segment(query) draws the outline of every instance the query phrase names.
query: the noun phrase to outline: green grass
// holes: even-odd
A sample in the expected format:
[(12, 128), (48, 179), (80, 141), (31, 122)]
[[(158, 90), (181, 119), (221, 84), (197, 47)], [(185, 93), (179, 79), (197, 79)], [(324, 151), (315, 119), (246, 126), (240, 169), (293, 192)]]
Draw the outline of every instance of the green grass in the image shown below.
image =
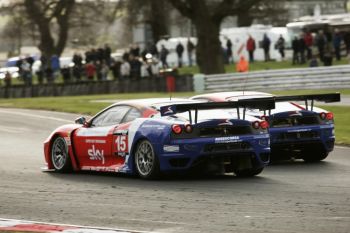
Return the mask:
[(328, 110), (329, 111), (333, 112), (335, 117), (335, 126), (336, 142), (337, 144), (350, 145), (350, 126), (349, 122), (350, 116), (350, 107), (348, 106), (320, 106), (320, 107)]
[[(271, 61), (267, 62), (260, 61), (252, 63), (251, 62), (249, 70), (252, 71), (279, 69), (304, 68), (308, 67), (308, 64), (299, 65), (292, 65), (291, 61)], [(179, 68), (180, 75), (181, 74), (194, 74), (199, 73), (199, 67), (197, 66), (193, 66), (191, 67), (185, 67)], [(225, 65), (225, 69), (226, 73), (229, 73), (236, 72), (235, 68), (236, 64), (232, 64), (228, 65)], [(348, 59), (343, 58), (342, 60), (338, 61), (334, 61), (333, 65), (340, 65), (349, 64), (349, 63)]]
[(324, 90), (297, 90), (279, 91), (272, 91), (271, 93), (278, 95), (293, 95), (310, 94), (314, 94), (329, 93), (340, 92), (342, 96), (343, 95), (350, 95), (350, 89), (326, 89)]
[[(115, 101), (129, 99), (131, 99), (161, 97), (169, 97), (169, 94), (163, 93), (134, 93), (130, 94), (97, 95), (85, 96), (54, 97), (23, 98), (13, 99), (0, 99), (0, 107), (22, 108), (33, 109), (40, 109), (83, 114), (93, 115), (111, 104), (110, 102), (96, 102), (96, 100), (115, 100)], [(336, 140), (337, 144), (350, 145), (350, 126), (349, 122), (350, 110), (350, 106), (321, 106), (321, 107), (333, 112), (335, 116), (336, 126)], [(291, 94), (314, 93), (324, 93), (331, 90), (317, 90), (319, 91), (277, 92), (280, 94)], [(173, 97), (188, 97), (193, 95), (196, 93), (188, 92), (178, 93), (173, 94)], [(350, 90), (340, 90), (341, 93), (346, 94), (350, 94)]]
[[(94, 114), (111, 104), (111, 102), (96, 102), (96, 100), (113, 100), (117, 101), (130, 99), (149, 98), (156, 98), (161, 97), (170, 98), (170, 94), (164, 93), (132, 93), (130, 94), (118, 94), (100, 95), (78, 96), (56, 97), (43, 97), (27, 98), (5, 99), (0, 99), (0, 107), (16, 108), (39, 109), (56, 111), (77, 113), (93, 115)], [(175, 93), (171, 95), (173, 97), (189, 97), (195, 94), (191, 92), (185, 92), (183, 93)]]

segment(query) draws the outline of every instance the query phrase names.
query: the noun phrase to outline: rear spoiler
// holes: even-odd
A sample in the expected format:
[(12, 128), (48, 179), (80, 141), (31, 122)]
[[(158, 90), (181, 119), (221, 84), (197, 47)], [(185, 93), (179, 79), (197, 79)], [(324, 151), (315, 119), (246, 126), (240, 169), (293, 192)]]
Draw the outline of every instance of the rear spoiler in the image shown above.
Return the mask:
[(305, 101), (306, 110), (308, 110), (308, 105), (309, 107), (308, 101), (311, 100), (311, 112), (313, 109), (314, 105), (314, 101), (318, 101), (327, 103), (336, 102), (340, 102), (341, 99), (340, 94), (341, 93), (328, 93), (324, 94), (317, 94), (305, 95), (285, 96), (276, 96), (275, 99), (276, 102), (296, 101)]
[(212, 102), (200, 103), (178, 104), (170, 105), (161, 107), (160, 110), (161, 116), (168, 116), (173, 115), (178, 113), (189, 112), (189, 119), (192, 124), (192, 116), (191, 111), (195, 111), (195, 123), (197, 123), (198, 114), (198, 110), (222, 109), (232, 109), (236, 108), (237, 110), (238, 119), (240, 119), (240, 113), (239, 108), (244, 108), (243, 115), (243, 119), (245, 119), (246, 108), (255, 109), (262, 111), (270, 110), (275, 108), (275, 97), (269, 97), (266, 98), (245, 99), (233, 102)]

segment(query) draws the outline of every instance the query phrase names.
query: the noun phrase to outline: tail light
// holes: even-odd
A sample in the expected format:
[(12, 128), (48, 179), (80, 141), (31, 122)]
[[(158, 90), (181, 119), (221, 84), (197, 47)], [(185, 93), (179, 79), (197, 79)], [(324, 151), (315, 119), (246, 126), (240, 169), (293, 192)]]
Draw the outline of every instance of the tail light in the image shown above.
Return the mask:
[(263, 129), (267, 129), (269, 127), (269, 123), (268, 122), (264, 120), (265, 121), (260, 122), (260, 127)]
[(259, 121), (256, 121), (252, 123), (252, 127), (255, 129), (259, 129), (260, 125)]
[(259, 129), (259, 128), (263, 129), (267, 129), (269, 127), (269, 123), (267, 121), (263, 121), (259, 122), (260, 121), (256, 121), (252, 123), (252, 127), (255, 129)]
[(184, 127), (186, 133), (192, 133), (193, 129), (192, 125), (188, 124), (187, 123)]
[(329, 120), (333, 120), (334, 118), (334, 114), (332, 112), (328, 112), (326, 115), (326, 119)]
[(324, 113), (326, 112), (322, 112), (319, 114), (321, 119), (324, 120), (333, 120), (334, 118), (334, 114), (332, 112)]
[(172, 131), (176, 134), (181, 134), (182, 130), (182, 127), (180, 125), (176, 124), (174, 125), (172, 125)]

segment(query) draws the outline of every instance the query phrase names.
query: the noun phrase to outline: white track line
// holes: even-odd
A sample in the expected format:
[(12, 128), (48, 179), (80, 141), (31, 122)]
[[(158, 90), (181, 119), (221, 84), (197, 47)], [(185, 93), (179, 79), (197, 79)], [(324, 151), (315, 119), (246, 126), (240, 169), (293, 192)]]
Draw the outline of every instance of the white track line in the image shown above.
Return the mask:
[[(55, 223), (42, 222), (32, 221), (22, 220), (12, 219), (0, 218), (0, 230), (1, 232), (1, 227), (9, 227), (24, 224), (39, 224), (53, 226), (60, 226), (70, 228), (68, 227), (75, 228), (80, 228), (78, 229), (68, 229), (60, 232), (91, 232), (93, 233), (102, 232), (125, 233), (152, 233), (148, 231), (131, 230), (115, 228), (101, 227), (86, 226), (78, 225), (74, 225)], [(151, 232), (153, 233), (157, 233), (154, 231)]]
[(2, 113), (16, 115), (28, 117), (30, 117), (42, 119), (47, 119), (57, 121), (68, 123), (73, 123), (71, 122), (73, 121), (60, 118), (55, 117), (45, 116), (34, 114), (27, 113), (15, 111), (7, 110), (0, 109), (0, 113)]

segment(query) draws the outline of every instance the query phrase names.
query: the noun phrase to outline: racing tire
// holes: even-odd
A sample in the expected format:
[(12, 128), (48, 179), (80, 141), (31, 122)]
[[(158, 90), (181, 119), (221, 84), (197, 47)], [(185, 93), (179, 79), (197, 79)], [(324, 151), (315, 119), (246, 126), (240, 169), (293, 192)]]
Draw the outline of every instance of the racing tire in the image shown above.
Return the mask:
[(146, 179), (154, 179), (158, 178), (160, 174), (159, 161), (154, 151), (154, 149), (151, 143), (147, 140), (141, 140), (137, 145), (135, 152), (135, 167), (138, 174), (141, 178)]
[(51, 148), (50, 152), (51, 154), (51, 161), (55, 171), (60, 172), (68, 172), (72, 170), (72, 166), (70, 157), (68, 151), (68, 147), (66, 142), (64, 138), (60, 137), (56, 137), (53, 142)]
[(321, 161), (327, 158), (327, 157), (329, 153), (325, 151), (317, 151), (313, 152), (309, 151), (308, 152), (304, 152), (304, 155), (302, 157), (303, 160), (308, 163), (312, 163)]
[(239, 170), (235, 169), (234, 172), (234, 174), (238, 177), (251, 177), (255, 176), (259, 174), (263, 171), (264, 168), (260, 168), (256, 169), (247, 169)]

